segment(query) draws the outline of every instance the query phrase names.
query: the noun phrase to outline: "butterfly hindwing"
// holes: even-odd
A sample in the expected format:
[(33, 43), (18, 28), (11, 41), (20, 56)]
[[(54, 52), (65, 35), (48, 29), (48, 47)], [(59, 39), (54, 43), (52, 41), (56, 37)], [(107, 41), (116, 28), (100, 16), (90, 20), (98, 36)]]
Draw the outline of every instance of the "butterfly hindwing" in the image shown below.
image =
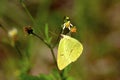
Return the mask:
[[(67, 48), (65, 47), (66, 43), (65, 37), (64, 39), (63, 37), (60, 41), (58, 49), (58, 53), (57, 58), (58, 68), (61, 70), (66, 66), (71, 63), (71, 62), (67, 56)], [(66, 54), (65, 55), (65, 53), (66, 53)]]
[(70, 42), (74, 44), (73, 45), (71, 49), (69, 50), (71, 50), (69, 54), (70, 54), (69, 59), (70, 57), (71, 62), (73, 62), (77, 60), (81, 54), (83, 50), (83, 47), (81, 43), (77, 40), (73, 38), (71, 39), (72, 41)]

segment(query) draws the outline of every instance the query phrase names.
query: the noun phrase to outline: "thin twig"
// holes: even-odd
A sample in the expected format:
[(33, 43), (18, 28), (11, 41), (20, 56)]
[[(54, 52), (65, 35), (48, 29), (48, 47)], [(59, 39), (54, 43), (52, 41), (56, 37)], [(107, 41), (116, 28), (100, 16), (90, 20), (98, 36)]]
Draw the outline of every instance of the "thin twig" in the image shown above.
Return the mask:
[[(36, 34), (32, 32), (31, 34), (35, 36), (41, 40), (42, 42), (48, 46), (50, 50), (53, 57), (54, 62), (60, 75), (61, 79), (61, 80), (65, 80), (64, 74), (64, 70), (62, 71), (59, 70), (57, 66), (57, 62), (55, 56), (53, 49), (56, 45), (55, 45), (52, 47), (51, 45), (44, 41), (45, 40)], [(36, 23), (34, 19), (30, 13), (26, 6), (22, 1), (21, 3), (28, 15), (34, 24), (35, 23)], [(59, 40), (59, 36), (58, 35), (57, 42)], [(61, 32), (60, 31), (60, 33), (61, 33)]]
[(42, 38), (36, 34), (35, 33), (31, 33), (42, 41), (42, 42), (48, 46), (52, 54), (54, 61), (56, 65), (57, 68), (57, 63), (54, 53), (52, 46), (44, 41), (43, 38)]
[(16, 44), (15, 42), (15, 47), (20, 57), (21, 58), (22, 58), (22, 54), (20, 50)]
[(53, 49), (50, 44), (46, 43), (43, 39), (44, 38), (42, 38), (36, 34), (34, 33), (32, 33), (33, 35), (40, 39), (43, 43), (47, 45), (50, 50), (53, 57), (54, 62), (59, 73), (61, 77), (61, 80), (65, 80), (64, 74), (64, 70), (62, 71), (59, 70), (57, 66), (57, 62), (55, 56)]
[(1, 23), (0, 26), (6, 33), (7, 31), (7, 30), (6, 27), (5, 29)]
[(31, 19), (34, 24), (35, 22), (35, 21), (33, 17), (32, 16), (24, 3), (25, 2), (21, 2), (21, 4), (30, 18)]

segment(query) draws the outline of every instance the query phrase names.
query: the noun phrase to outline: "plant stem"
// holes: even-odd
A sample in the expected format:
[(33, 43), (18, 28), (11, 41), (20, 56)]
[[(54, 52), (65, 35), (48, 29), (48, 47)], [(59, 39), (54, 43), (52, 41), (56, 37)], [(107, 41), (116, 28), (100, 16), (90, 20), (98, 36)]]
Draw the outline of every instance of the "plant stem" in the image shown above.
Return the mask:
[(55, 57), (54, 52), (51, 46), (50, 45), (50, 49), (54, 60), (54, 62), (56, 65), (57, 68), (57, 62)]
[(38, 38), (45, 44), (48, 46), (52, 54), (54, 62), (57, 68), (57, 63), (54, 53), (53, 49), (50, 44), (46, 43), (43, 39), (44, 38), (42, 38), (36, 34), (35, 33), (31, 33)]
[(54, 54), (53, 47), (51, 47), (51, 45), (45, 42), (44, 39), (37, 35), (38, 34), (32, 33), (32, 35), (33, 35), (40, 39), (43, 43), (47, 45), (50, 50), (53, 57), (54, 62), (60, 75), (61, 79), (62, 80), (66, 80), (65, 76), (64, 75), (64, 70), (62, 71), (59, 70), (57, 66), (57, 62)]
[(8, 32), (7, 29), (4, 28), (2, 24), (0, 24), (0, 27), (6, 32)]
[(35, 21), (33, 17), (32, 16), (24, 3), (25, 2), (21, 2), (21, 4), (30, 18), (31, 19), (34, 24), (35, 22)]
[(20, 50), (16, 44), (15, 42), (15, 47), (20, 57), (21, 58), (22, 58), (22, 54)]
[[(54, 62), (61, 77), (61, 80), (65, 80), (64, 73), (64, 69), (61, 73), (57, 66), (57, 62), (55, 56), (53, 49), (56, 45), (55, 44), (53, 48), (51, 45), (44, 41), (45, 40), (36, 34), (32, 32), (32, 36), (33, 35), (40, 39), (43, 43), (47, 45), (50, 50), (53, 57)], [(26, 6), (22, 1), (21, 3), (22, 5), (28, 15), (34, 24), (35, 23), (36, 23), (34, 19), (30, 13)], [(19, 49), (16, 47), (16, 48), (20, 54), (20, 52)], [(57, 39), (58, 42), (59, 38), (59, 36)], [(61, 33), (61, 32), (60, 31), (60, 33)]]

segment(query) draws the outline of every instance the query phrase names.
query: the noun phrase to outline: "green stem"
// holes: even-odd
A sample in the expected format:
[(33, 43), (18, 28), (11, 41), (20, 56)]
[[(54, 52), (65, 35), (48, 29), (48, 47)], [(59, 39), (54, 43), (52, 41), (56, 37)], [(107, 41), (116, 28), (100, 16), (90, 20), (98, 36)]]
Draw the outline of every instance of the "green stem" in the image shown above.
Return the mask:
[(52, 45), (50, 45), (44, 41), (44, 39), (37, 35), (38, 34), (32, 33), (33, 35), (40, 39), (43, 43), (47, 45), (51, 51), (53, 58), (54, 62), (56, 65), (57, 68), (57, 63), (54, 53), (53, 48), (50, 46)]
[(64, 75), (64, 69), (63, 69), (60, 74), (62, 80), (66, 80), (66, 79)]
[(15, 47), (20, 57), (21, 58), (22, 58), (22, 54), (20, 50), (16, 44), (15, 42)]
[(35, 21), (31, 14), (30, 13), (26, 6), (22, 1), (21, 4), (30, 18), (31, 19), (34, 24), (35, 22)]
[(61, 36), (60, 36), (62, 32), (62, 28), (61, 28), (56, 40), (55, 45), (54, 43), (53, 48), (56, 47), (56, 46), (59, 41)]
[(8, 32), (7, 29), (4, 28), (2, 24), (0, 24), (0, 27), (6, 32)]
[(50, 45), (50, 49), (54, 60), (54, 62), (56, 65), (57, 68), (57, 62), (55, 57), (54, 52), (51, 46)]
[(57, 62), (54, 54), (53, 48), (50, 46), (52, 45), (50, 45), (43, 40), (43, 38), (42, 38), (36, 34), (35, 33), (31, 33), (38, 38), (45, 44), (48, 46), (50, 50), (53, 57), (54, 62), (60, 75), (61, 76), (61, 80), (65, 80), (64, 73), (64, 69), (61, 73), (57, 66)]

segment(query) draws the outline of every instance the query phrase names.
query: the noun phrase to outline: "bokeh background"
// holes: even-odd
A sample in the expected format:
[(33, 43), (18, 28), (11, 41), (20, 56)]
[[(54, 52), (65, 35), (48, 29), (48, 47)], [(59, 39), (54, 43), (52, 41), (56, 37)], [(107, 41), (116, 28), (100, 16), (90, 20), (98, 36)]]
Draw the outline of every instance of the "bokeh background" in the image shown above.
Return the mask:
[[(22, 69), (24, 72), (24, 68), (30, 67), (29, 71), (28, 73), (35, 76), (41, 74), (49, 74), (55, 66), (52, 56), (48, 47), (42, 42), (37, 38), (31, 35), (27, 36), (26, 37), (22, 27), (30, 25), (34, 30), (34, 32), (44, 38), (45, 36), (44, 32), (45, 28), (45, 24), (48, 24), (49, 29), (49, 33), (52, 38), (52, 43), (55, 44), (56, 39), (59, 34), (61, 26), (63, 23), (63, 17), (65, 16), (69, 16), (73, 25), (77, 26), (77, 32), (71, 36), (77, 39), (83, 44), (84, 48), (84, 50), (82, 54), (78, 60), (74, 63), (72, 63), (71, 68), (69, 75), (74, 77), (75, 80), (120, 80), (120, 0), (24, 0), (24, 2), (28, 10), (33, 17), (35, 21), (35, 22), (32, 21), (30, 16), (27, 13), (25, 9), (22, 5), (19, 0), (0, 0), (0, 80), (18, 80), (18, 76)], [(12, 28), (16, 28), (18, 32), (17, 37), (16, 48), (13, 44), (11, 39), (8, 35), (8, 33)], [(54, 50), (57, 55), (57, 50), (58, 42), (57, 45), (54, 49)], [(23, 57), (20, 56), (18, 52), (19, 52), (17, 48), (19, 49), (22, 54)]]

